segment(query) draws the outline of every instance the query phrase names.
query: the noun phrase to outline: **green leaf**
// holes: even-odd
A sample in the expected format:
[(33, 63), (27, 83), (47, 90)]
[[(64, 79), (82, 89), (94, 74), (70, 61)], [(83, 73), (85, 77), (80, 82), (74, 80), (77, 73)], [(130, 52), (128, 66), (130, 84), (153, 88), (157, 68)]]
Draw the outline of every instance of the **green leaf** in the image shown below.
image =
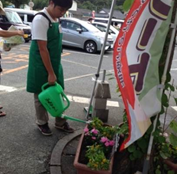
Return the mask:
[(171, 80), (171, 75), (168, 71), (167, 76), (166, 83), (170, 82)]
[(167, 90), (170, 89), (171, 91), (175, 91), (175, 87), (169, 83), (168, 82), (165, 86), (166, 91)]
[(169, 105), (169, 103), (168, 98), (166, 94), (163, 94), (162, 97), (162, 105), (166, 107), (170, 106)]
[(135, 160), (135, 156), (134, 158), (133, 154), (130, 155), (130, 159), (131, 161)]
[(168, 171), (168, 173), (166, 174), (175, 174), (174, 171)]
[(159, 135), (158, 140), (160, 143), (165, 143), (165, 137), (161, 136), (160, 137)]
[(142, 155), (141, 151), (137, 150), (136, 149), (133, 153), (133, 155), (136, 159), (142, 157)]
[(156, 169), (155, 174), (161, 174), (161, 171), (158, 169)]
[(116, 78), (115, 77), (111, 77), (107, 80), (111, 80)]
[(177, 147), (177, 136), (175, 136), (172, 132), (169, 137), (170, 142), (172, 146)]
[(174, 98), (176, 104), (177, 106), (177, 98)]
[(136, 150), (136, 146), (133, 144), (129, 146), (128, 149), (129, 152), (134, 152)]
[(142, 150), (147, 149), (148, 144), (146, 140), (143, 138), (141, 138), (141, 139), (137, 141), (138, 146), (142, 149)]
[(125, 0), (124, 4), (123, 5), (123, 11), (127, 12), (131, 7), (134, 1), (135, 0)]
[(170, 127), (174, 132), (177, 132), (177, 121), (173, 120), (172, 122), (171, 120)]

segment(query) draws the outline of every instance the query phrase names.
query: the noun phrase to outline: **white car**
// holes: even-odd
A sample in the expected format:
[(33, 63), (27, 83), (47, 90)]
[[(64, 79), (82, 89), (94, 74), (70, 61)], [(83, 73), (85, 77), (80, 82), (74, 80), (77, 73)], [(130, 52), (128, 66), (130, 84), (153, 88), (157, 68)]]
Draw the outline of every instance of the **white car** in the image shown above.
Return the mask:
[[(97, 28), (102, 32), (106, 32), (107, 28), (108, 25), (105, 23), (97, 22), (93, 22), (92, 25), (93, 25)], [(109, 35), (111, 35), (115, 43), (117, 37), (119, 33), (119, 32), (116, 28), (111, 25), (110, 24)]]
[(14, 11), (14, 12), (18, 13), (18, 14), (22, 20), (24, 24), (31, 26), (32, 21), (34, 17), (37, 12), (38, 11), (24, 9), (12, 8), (4, 8), (10, 11)]
[[(84, 49), (86, 52), (90, 53), (94, 53), (101, 50), (102, 47), (104, 42), (105, 34), (103, 33), (91, 24), (86, 21), (83, 21), (79, 19), (73, 18), (61, 18), (60, 21), (63, 34), (62, 45), (76, 47)], [(113, 38), (110, 36), (108, 36), (105, 48), (105, 50), (112, 50), (113, 48)]]

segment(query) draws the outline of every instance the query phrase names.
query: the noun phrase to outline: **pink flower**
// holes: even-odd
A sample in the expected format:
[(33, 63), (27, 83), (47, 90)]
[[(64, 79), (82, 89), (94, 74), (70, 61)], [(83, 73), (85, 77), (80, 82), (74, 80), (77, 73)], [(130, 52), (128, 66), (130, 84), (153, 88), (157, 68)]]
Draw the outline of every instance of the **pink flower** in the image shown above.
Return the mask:
[(102, 144), (103, 143), (108, 141), (108, 138), (106, 137), (102, 137), (101, 140)]
[(92, 137), (93, 140), (97, 139), (95, 138), (97, 137)]
[(105, 144), (106, 148), (107, 147), (109, 146), (109, 142), (108, 140)]
[(97, 131), (94, 127), (91, 131), (91, 133), (96, 134), (98, 134), (98, 129)]
[(115, 143), (114, 140), (111, 140), (109, 143), (110, 146), (114, 146)]
[(84, 132), (86, 133), (90, 130), (87, 128), (88, 127), (84, 128)]

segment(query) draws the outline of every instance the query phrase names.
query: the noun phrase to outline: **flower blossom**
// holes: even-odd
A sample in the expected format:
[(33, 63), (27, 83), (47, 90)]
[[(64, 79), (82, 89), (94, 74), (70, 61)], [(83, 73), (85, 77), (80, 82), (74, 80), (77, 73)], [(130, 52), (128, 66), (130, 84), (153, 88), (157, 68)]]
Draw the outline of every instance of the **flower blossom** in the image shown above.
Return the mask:
[(84, 128), (84, 132), (86, 133), (90, 130), (87, 128), (88, 127)]
[(108, 138), (106, 137), (102, 137), (101, 140), (102, 143), (104, 143), (108, 141)]
[(114, 140), (111, 140), (109, 143), (110, 146), (114, 146), (115, 143)]
[(92, 137), (93, 140), (96, 140), (96, 137)]
[(98, 134), (98, 130), (94, 128), (91, 130), (91, 134), (92, 133), (96, 135)]
[(109, 146), (109, 142), (108, 140), (105, 144), (106, 148), (107, 147)]

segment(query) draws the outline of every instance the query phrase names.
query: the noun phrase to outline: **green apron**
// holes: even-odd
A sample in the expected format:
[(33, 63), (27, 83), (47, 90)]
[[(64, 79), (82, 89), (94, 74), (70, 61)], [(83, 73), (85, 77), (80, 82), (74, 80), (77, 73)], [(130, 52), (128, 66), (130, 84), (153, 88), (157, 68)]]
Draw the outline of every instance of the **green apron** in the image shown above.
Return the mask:
[[(29, 64), (27, 78), (27, 91), (33, 93), (39, 93), (41, 92), (41, 88), (44, 83), (48, 82), (48, 73), (44, 65), (41, 57), (40, 54), (37, 42), (36, 40), (32, 40), (30, 49), (29, 58)], [(57, 82), (63, 87), (64, 90), (64, 84), (63, 69), (61, 63), (62, 40), (62, 33), (59, 33), (59, 23), (52, 23), (52, 25), (53, 26), (49, 27), (47, 34), (47, 47), (49, 52), (50, 58), (51, 63), (55, 74), (57, 78)]]

